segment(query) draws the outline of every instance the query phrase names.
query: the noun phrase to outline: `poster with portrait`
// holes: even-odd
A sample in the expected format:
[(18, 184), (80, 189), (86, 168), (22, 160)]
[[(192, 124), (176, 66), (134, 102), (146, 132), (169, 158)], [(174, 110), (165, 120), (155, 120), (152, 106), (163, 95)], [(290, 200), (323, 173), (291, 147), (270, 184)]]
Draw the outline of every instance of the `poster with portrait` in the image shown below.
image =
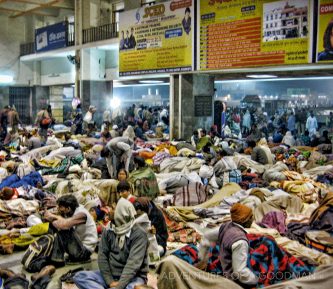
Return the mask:
[(312, 32), (311, 17), (312, 1), (306, 0), (281, 1), (263, 0), (200, 0), (200, 8), (198, 17), (200, 21), (200, 52), (197, 60), (201, 70), (263, 66), (309, 63), (311, 59), (311, 42)]
[(320, 0), (318, 8), (319, 9), (318, 14), (318, 25), (317, 54), (317, 62), (333, 62), (333, 0)]
[(123, 12), (120, 14), (119, 33), (119, 76), (125, 76), (158, 73), (183, 72), (193, 70), (193, 41), (194, 9), (193, 0), (178, 0), (165, 2), (133, 10)]

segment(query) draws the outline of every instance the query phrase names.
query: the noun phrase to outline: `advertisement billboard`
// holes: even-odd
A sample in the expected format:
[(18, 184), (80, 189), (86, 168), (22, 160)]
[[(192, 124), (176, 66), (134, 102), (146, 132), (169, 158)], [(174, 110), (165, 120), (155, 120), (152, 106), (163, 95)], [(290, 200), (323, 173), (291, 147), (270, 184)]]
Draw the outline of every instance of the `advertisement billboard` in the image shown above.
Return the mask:
[(164, 73), (188, 71), (193, 70), (193, 41), (194, 9), (192, 0), (180, 0), (164, 2), (153, 6), (142, 7), (136, 10), (125, 11), (120, 14), (119, 35), (120, 40), (119, 45), (119, 72), (120, 76), (136, 75), (154, 73)]
[(63, 48), (67, 46), (67, 22), (65, 21), (63, 22), (57, 23), (52, 25), (40, 28), (35, 30), (35, 50), (36, 52), (40, 52), (52, 50), (60, 48)]
[(318, 29), (317, 50), (317, 62), (333, 62), (333, 0), (320, 0), (318, 8), (319, 9), (318, 14)]
[(311, 5), (309, 0), (279, 1), (257, 0), (201, 0), (199, 17), (200, 19), (200, 53), (198, 53), (198, 62), (201, 70), (277, 65), (283, 65), (309, 63), (311, 54), (309, 48), (311, 33)]

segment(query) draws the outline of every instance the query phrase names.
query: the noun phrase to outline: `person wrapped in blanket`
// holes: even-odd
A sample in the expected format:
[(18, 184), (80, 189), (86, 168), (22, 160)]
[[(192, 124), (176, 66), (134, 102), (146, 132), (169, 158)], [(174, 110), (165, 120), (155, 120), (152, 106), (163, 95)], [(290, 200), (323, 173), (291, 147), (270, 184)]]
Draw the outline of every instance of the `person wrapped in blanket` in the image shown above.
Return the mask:
[(245, 288), (249, 287), (250, 288), (257, 284), (258, 280), (257, 276), (247, 267), (247, 261), (249, 250), (249, 246), (245, 228), (249, 228), (253, 221), (253, 213), (251, 208), (236, 202), (230, 209), (231, 217), (232, 221), (222, 224), (218, 230), (212, 230), (205, 235), (200, 245), (199, 256), (200, 262), (195, 266), (198, 268), (204, 270), (207, 265), (208, 252), (211, 242), (216, 242), (220, 247), (220, 259), (223, 271), (225, 277), (241, 284)]
[(151, 223), (151, 233), (156, 235), (156, 239), (158, 244), (160, 256), (164, 256), (166, 252), (167, 248), (168, 231), (165, 219), (161, 210), (155, 205), (153, 201), (151, 201), (146, 197), (138, 197), (134, 202), (134, 208), (136, 209), (137, 215), (142, 215), (140, 214), (146, 213)]
[(134, 288), (138, 285), (143, 285), (147, 283), (148, 263), (147, 255), (148, 241), (146, 233), (134, 222), (135, 218), (136, 212), (132, 204), (124, 198), (120, 198), (115, 209), (114, 213), (109, 216), (111, 220), (109, 228), (104, 229), (99, 246), (98, 263), (99, 271), (83, 271), (76, 273), (73, 279), (76, 286), (80, 289), (89, 289), (93, 288), (97, 289), (112, 288), (122, 289), (127, 288)]

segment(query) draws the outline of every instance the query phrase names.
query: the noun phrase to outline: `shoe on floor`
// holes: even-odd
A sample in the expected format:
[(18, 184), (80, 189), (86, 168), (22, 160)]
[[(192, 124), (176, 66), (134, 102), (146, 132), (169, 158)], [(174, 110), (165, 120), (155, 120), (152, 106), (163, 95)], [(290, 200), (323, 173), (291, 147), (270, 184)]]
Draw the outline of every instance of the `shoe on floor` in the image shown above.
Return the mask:
[(31, 276), (31, 280), (34, 281), (41, 278), (41, 277), (46, 276), (51, 276), (55, 273), (56, 269), (55, 266), (51, 265), (49, 265), (44, 267), (43, 267), (40, 272), (36, 273)]

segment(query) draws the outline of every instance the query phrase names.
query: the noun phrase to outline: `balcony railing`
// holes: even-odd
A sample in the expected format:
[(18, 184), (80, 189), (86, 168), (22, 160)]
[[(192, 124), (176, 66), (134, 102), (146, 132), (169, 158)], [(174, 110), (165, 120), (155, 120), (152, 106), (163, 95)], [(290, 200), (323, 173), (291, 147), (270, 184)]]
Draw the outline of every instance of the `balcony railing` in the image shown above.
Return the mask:
[[(28, 55), (30, 54), (34, 54), (35, 52), (35, 42), (32, 42), (28, 43), (20, 44), (20, 56)], [(68, 33), (67, 46), (67, 47), (76, 45), (75, 44), (75, 34), (74, 32), (72, 33)]]
[(31, 54), (35, 53), (35, 43), (33, 42), (28, 43), (20, 44), (20, 56), (28, 55)]
[(118, 37), (117, 24), (118, 23), (111, 23), (109, 24), (108, 24), (83, 30), (83, 44), (97, 41), (109, 39)]

